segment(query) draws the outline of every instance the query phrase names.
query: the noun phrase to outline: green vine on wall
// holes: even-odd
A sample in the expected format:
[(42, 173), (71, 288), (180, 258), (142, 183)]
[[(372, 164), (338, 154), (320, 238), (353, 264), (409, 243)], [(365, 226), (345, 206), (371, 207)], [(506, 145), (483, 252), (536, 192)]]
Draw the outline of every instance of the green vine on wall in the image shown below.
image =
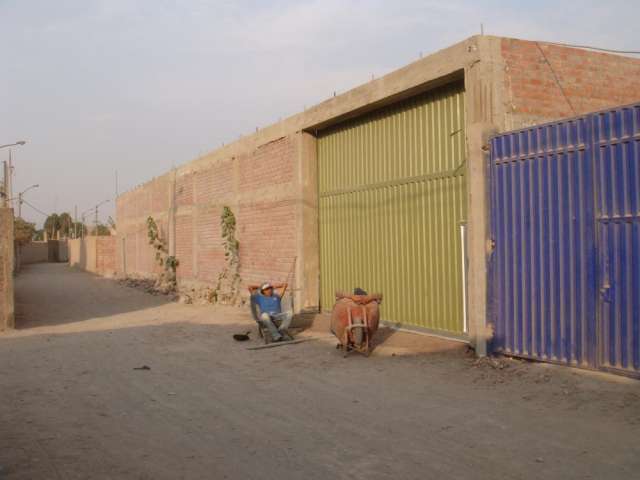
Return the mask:
[(241, 278), (239, 272), (240, 261), (239, 254), (239, 242), (236, 237), (236, 219), (234, 214), (230, 207), (224, 206), (222, 211), (220, 224), (225, 258), (225, 265), (218, 277), (217, 284), (210, 295), (210, 302), (217, 303), (234, 304), (238, 299), (240, 283)]
[(165, 240), (161, 238), (157, 224), (150, 215), (147, 219), (148, 236), (149, 244), (155, 249), (155, 259), (157, 264), (163, 268), (164, 272), (160, 275), (159, 282), (160, 286), (168, 290), (175, 290), (176, 284), (176, 270), (179, 264), (178, 258), (169, 254), (168, 248)]

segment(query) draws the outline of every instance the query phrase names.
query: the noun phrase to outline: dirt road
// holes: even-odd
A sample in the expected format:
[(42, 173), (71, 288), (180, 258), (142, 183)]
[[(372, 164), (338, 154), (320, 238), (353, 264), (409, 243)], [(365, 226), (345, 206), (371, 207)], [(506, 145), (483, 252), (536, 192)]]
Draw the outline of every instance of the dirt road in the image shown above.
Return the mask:
[[(17, 279), (18, 330), (0, 337), (0, 479), (14, 479), (504, 479), (637, 478), (640, 467), (640, 382), (546, 365), (507, 361), (496, 365), (474, 364), (461, 348), (425, 337), (387, 333), (385, 343), (368, 359), (356, 355), (343, 360), (328, 339), (254, 352), (233, 341), (230, 334), (255, 329), (243, 310), (179, 305), (58, 264), (29, 266)], [(147, 364), (151, 370), (133, 370)]]

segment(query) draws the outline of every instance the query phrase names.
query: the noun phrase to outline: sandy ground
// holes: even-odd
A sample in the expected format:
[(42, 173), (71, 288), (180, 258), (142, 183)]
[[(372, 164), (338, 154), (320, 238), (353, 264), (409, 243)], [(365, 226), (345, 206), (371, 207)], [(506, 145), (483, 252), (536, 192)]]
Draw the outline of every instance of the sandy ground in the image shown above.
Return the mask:
[[(381, 334), (382, 343), (369, 359), (356, 355), (343, 359), (323, 330), (302, 332), (323, 339), (284, 347), (253, 351), (231, 339), (231, 334), (255, 329), (245, 310), (179, 305), (58, 264), (27, 267), (17, 280), (18, 330), (0, 337), (0, 479), (442, 479), (592, 479), (639, 478), (640, 467), (640, 382), (624, 378), (514, 360), (476, 364), (459, 344), (420, 336), (386, 331)], [(151, 370), (133, 370), (147, 364)]]

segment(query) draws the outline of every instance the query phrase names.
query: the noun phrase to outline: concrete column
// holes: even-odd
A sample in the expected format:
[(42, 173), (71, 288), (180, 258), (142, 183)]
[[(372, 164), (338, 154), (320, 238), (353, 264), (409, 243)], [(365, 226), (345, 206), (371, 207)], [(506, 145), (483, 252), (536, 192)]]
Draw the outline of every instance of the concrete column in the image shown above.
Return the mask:
[(118, 244), (121, 250), (121, 258), (120, 256), (121, 264), (121, 270), (122, 276), (126, 277), (127, 276), (127, 272), (126, 249), (126, 236), (124, 235), (118, 235), (118, 240), (119, 240)]
[(174, 169), (170, 178), (169, 189), (169, 207), (167, 223), (168, 229), (168, 247), (169, 255), (175, 257), (176, 253), (176, 212), (177, 208), (176, 205), (176, 182), (177, 170)]
[(317, 311), (319, 307), (319, 254), (318, 211), (317, 145), (315, 136), (305, 132), (297, 132), (296, 199), (296, 249), (297, 255), (295, 272), (294, 303), (296, 313), (304, 312)]
[(199, 211), (197, 185), (197, 174), (193, 174), (192, 187), (192, 193), (193, 203), (191, 208), (192, 214), (191, 213), (192, 227), (192, 277), (195, 281), (199, 276), (199, 253), (198, 230), (198, 223)]
[(497, 131), (493, 125), (485, 123), (475, 123), (468, 126), (467, 132), (468, 140), (468, 213), (467, 236), (468, 271), (468, 308), (469, 334), (478, 356), (487, 356), (487, 342), (492, 338), (492, 330), (487, 321), (488, 291), (487, 265), (491, 249), (489, 215), (490, 204), (489, 199), (488, 151), (487, 147), (489, 137)]

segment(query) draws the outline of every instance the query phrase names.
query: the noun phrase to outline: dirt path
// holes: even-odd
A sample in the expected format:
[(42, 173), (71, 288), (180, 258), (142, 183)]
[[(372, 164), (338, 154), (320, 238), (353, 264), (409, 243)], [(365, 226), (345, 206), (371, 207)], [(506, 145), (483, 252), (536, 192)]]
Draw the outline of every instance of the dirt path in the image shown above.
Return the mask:
[[(231, 340), (231, 334), (254, 328), (244, 310), (178, 305), (57, 264), (28, 267), (17, 280), (18, 330), (0, 337), (0, 478), (15, 479), (422, 479), (636, 478), (640, 469), (640, 382), (544, 365), (505, 361), (502, 369), (483, 364), (476, 367), (460, 348), (443, 349), (443, 342), (415, 336), (391, 335), (369, 360), (355, 355), (344, 360), (327, 340), (253, 352)], [(133, 370), (145, 364), (152, 370)]]

